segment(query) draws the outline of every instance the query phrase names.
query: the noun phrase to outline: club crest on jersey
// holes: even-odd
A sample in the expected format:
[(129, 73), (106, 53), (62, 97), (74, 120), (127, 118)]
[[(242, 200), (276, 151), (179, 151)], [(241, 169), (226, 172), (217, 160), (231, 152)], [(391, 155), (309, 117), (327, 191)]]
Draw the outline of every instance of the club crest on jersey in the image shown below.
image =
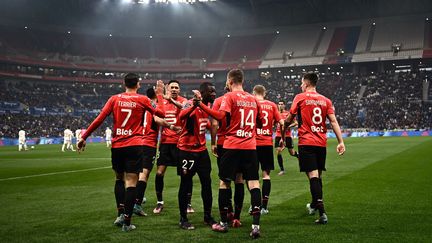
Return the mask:
[(156, 108), (157, 105), (156, 104), (154, 101), (151, 101), (151, 104), (153, 108)]

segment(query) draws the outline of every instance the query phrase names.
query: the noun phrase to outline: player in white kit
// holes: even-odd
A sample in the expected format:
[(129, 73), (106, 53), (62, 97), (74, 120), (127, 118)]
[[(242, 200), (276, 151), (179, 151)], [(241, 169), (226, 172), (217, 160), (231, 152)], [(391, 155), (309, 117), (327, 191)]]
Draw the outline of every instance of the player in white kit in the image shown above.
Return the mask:
[(107, 148), (110, 148), (111, 147), (112, 131), (108, 126), (105, 131), (105, 136), (106, 144)]
[(76, 143), (77, 145), (79, 141), (81, 138), (82, 133), (83, 135), (82, 129), (78, 129), (75, 131)]
[(28, 150), (26, 142), (26, 134), (24, 130), (20, 130), (18, 134), (19, 138), (19, 143), (18, 147), (19, 151), (22, 151), (24, 149), (26, 151)]
[(62, 148), (62, 152), (65, 152), (65, 146), (67, 150), (70, 150), (75, 151), (73, 147), (72, 140), (73, 136), (74, 137), (73, 133), (70, 129), (68, 126), (67, 128), (64, 132), (64, 142)]

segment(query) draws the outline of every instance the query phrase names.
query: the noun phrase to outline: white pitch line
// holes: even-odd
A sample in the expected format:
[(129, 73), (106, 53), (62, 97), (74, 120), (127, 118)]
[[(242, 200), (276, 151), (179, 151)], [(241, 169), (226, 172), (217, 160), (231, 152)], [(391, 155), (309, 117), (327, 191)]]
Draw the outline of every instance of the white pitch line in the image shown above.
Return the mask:
[(110, 166), (104, 166), (106, 167), (101, 167), (86, 169), (78, 170), (64, 171), (48, 173), (32, 175), (16, 177), (4, 178), (0, 179), (0, 181), (16, 180), (21, 179), (31, 178), (38, 177), (48, 176), (53, 175), (66, 174), (71, 173), (82, 172), (98, 170), (110, 168), (113, 168)]

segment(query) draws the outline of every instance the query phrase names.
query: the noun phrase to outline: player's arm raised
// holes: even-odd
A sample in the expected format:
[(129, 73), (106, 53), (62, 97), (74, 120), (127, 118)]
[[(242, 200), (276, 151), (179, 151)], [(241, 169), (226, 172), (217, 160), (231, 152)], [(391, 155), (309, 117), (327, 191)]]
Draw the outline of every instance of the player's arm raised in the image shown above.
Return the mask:
[(198, 106), (193, 105), (188, 102), (188, 104), (187, 102), (181, 111), (179, 115), (179, 119), (182, 120), (187, 119), (190, 115), (196, 108)]
[(86, 143), (86, 138), (91, 135), (91, 133), (99, 127), (103, 122), (106, 118), (108, 116), (111, 114), (113, 106), (113, 97), (111, 97), (107, 102), (100, 113), (91, 124), (87, 129), (85, 133), (82, 135), (80, 140), (77, 145), (77, 151), (79, 152), (84, 151), (84, 150)]
[(206, 105), (201, 102), (200, 102), (202, 98), (200, 92), (196, 90), (193, 90), (197, 104), (202, 110), (215, 119), (219, 121), (225, 118), (226, 116), (226, 111), (218, 110), (217, 111), (212, 109)]
[(340, 127), (336, 118), (335, 114), (328, 114), (328, 117), (332, 126), (334, 132), (338, 140), (337, 151), (339, 155), (343, 155), (345, 151), (345, 147), (344, 142), (342, 137), (342, 133)]

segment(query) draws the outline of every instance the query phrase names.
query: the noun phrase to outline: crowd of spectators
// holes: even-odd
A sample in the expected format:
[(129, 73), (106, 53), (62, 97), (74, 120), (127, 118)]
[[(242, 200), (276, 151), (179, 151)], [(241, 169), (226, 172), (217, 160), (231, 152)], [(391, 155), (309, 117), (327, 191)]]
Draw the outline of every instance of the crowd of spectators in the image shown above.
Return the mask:
[[(422, 101), (422, 85), (423, 81), (427, 75), (432, 76), (431, 72), (409, 73), (382, 72), (377, 74), (357, 75), (351, 73), (325, 74), (321, 75), (317, 87), (317, 91), (332, 100), (336, 111), (336, 115), (342, 127), (346, 129), (351, 128), (366, 128), (370, 130), (418, 129), (427, 129), (432, 127), (432, 104), (427, 102)], [(301, 92), (301, 75), (294, 75), (294, 78), (266, 79), (255, 80), (247, 83), (246, 90), (251, 92), (254, 85), (261, 84), (268, 88), (267, 99), (277, 102), (283, 100), (287, 105), (288, 109), (295, 95)]]
[[(432, 104), (422, 101), (423, 80), (427, 74), (431, 77), (431, 73), (422, 72), (416, 73), (406, 73), (385, 72), (363, 75), (348, 73), (329, 74), (320, 75), (317, 91), (330, 98), (333, 102), (340, 125), (344, 129), (352, 129), (365, 128), (369, 130), (417, 129), (430, 129), (432, 122)], [(18, 129), (25, 129), (30, 136), (60, 136), (66, 127), (70, 126), (72, 130), (89, 125), (108, 98), (112, 95), (123, 91), (122, 84), (106, 83), (54, 82), (8, 80), (0, 82), (0, 137), (16, 137)], [(263, 84), (267, 89), (267, 99), (277, 102), (282, 100), (286, 102), (288, 109), (296, 93), (300, 93), (301, 75), (292, 75), (281, 78), (264, 78), (252, 81), (246, 80), (245, 90), (251, 92), (255, 84)], [(12, 111), (6, 109), (4, 105), (12, 104), (19, 104), (19, 109)], [(189, 95), (191, 87), (182, 85), (182, 95)], [(218, 94), (223, 94), (223, 83), (217, 83)], [(140, 91), (144, 93), (150, 85), (143, 85)], [(101, 128), (112, 125), (109, 119)], [(47, 112), (35, 112), (34, 108), (43, 109)], [(96, 134), (102, 135), (104, 129), (99, 129)]]

